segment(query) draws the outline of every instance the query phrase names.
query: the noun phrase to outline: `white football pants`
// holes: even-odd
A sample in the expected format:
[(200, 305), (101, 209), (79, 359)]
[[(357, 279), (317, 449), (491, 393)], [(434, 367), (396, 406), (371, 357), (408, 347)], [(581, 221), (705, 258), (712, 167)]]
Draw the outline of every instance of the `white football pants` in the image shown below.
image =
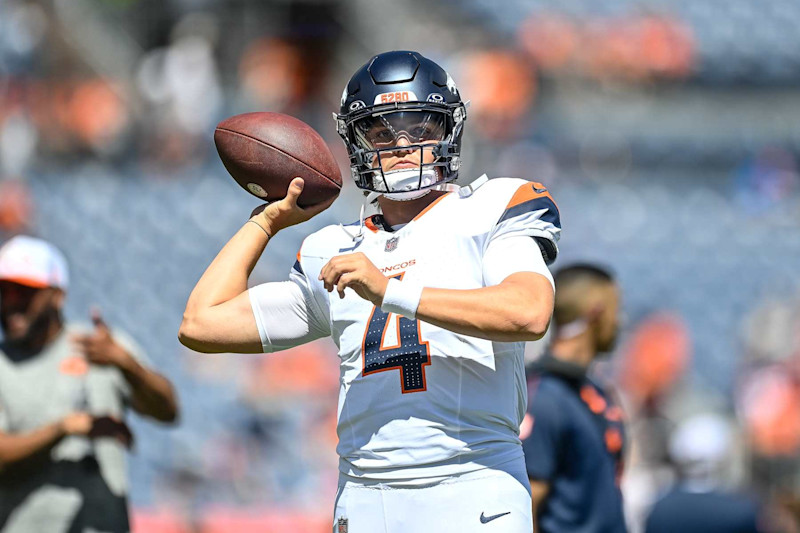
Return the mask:
[(395, 483), (362, 482), (341, 476), (337, 493), (332, 533), (529, 533), (533, 532), (530, 489), (523, 461), (518, 460), (495, 467), (441, 480), (437, 483), (420, 486), (400, 486)]

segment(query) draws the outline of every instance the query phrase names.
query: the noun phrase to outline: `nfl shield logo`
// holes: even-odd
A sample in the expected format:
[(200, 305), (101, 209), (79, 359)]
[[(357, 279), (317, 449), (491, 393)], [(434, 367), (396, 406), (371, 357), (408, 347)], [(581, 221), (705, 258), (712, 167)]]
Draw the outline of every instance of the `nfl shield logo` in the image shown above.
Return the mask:
[(385, 246), (385, 250), (386, 252), (390, 252), (394, 251), (397, 247), (399, 239), (399, 237), (393, 237), (386, 242)]
[(338, 526), (338, 528), (337, 533), (347, 533), (348, 531), (348, 519), (343, 517), (339, 517), (337, 522)]

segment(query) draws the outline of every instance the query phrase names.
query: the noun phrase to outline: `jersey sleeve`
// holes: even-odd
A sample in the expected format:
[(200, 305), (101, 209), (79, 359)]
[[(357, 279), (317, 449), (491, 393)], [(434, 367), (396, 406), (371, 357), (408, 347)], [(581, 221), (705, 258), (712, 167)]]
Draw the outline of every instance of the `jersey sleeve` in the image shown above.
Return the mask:
[(249, 289), (249, 296), (264, 352), (270, 353), (298, 346), (331, 335), (328, 314), (315, 295), (313, 284), (304, 273), (298, 253), (298, 259), (291, 271), (289, 281), (265, 283)]
[(532, 237), (539, 247), (546, 264), (551, 264), (555, 261), (558, 251), (557, 243), (560, 237), (561, 225), (559, 210), (548, 190), (542, 184), (535, 182), (526, 182), (517, 188), (511, 198), (507, 203), (490, 236), (490, 242), (499, 239), (515, 236), (523, 236)]
[(554, 398), (539, 388), (532, 395), (529, 408), (529, 414), (532, 418), (532, 427), (529, 434), (522, 442), (528, 476), (533, 480), (547, 481), (551, 480), (557, 472), (560, 451), (562, 446), (564, 433), (563, 422), (560, 415), (561, 411)]
[(541, 250), (535, 241), (530, 237), (522, 235), (513, 235), (508, 237), (496, 239), (490, 242), (483, 256), (483, 277), (486, 286), (497, 285), (510, 275), (519, 272), (533, 272), (541, 275), (548, 279), (555, 291), (554, 279), (548, 268)]

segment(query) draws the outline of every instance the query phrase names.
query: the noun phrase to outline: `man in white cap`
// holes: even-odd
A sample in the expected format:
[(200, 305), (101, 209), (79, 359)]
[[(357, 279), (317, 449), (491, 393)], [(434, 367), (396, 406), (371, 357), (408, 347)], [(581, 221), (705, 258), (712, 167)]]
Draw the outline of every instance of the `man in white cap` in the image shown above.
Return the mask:
[(172, 385), (167, 379), (146, 367), (132, 342), (109, 330), (97, 312), (93, 313), (94, 330), (79, 329), (65, 324), (62, 312), (68, 281), (67, 263), (61, 252), (47, 241), (19, 235), (0, 248), (0, 324), (5, 338), (0, 343), (0, 533), (129, 531), (124, 453), (133, 438), (123, 418), (128, 405), (138, 412), (164, 422), (174, 421), (178, 413)]

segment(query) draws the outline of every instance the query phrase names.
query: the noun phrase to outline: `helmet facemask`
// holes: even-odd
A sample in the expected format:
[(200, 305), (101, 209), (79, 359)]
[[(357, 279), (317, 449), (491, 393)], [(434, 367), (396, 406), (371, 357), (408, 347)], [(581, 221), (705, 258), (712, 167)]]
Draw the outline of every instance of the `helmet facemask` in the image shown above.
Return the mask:
[(456, 179), (460, 164), (459, 145), (466, 113), (462, 104), (440, 104), (417, 102), (408, 102), (362, 108), (346, 115), (337, 115), (338, 129), (348, 148), (353, 176), (358, 188), (383, 194), (395, 200), (407, 200), (419, 197), (439, 185)]

